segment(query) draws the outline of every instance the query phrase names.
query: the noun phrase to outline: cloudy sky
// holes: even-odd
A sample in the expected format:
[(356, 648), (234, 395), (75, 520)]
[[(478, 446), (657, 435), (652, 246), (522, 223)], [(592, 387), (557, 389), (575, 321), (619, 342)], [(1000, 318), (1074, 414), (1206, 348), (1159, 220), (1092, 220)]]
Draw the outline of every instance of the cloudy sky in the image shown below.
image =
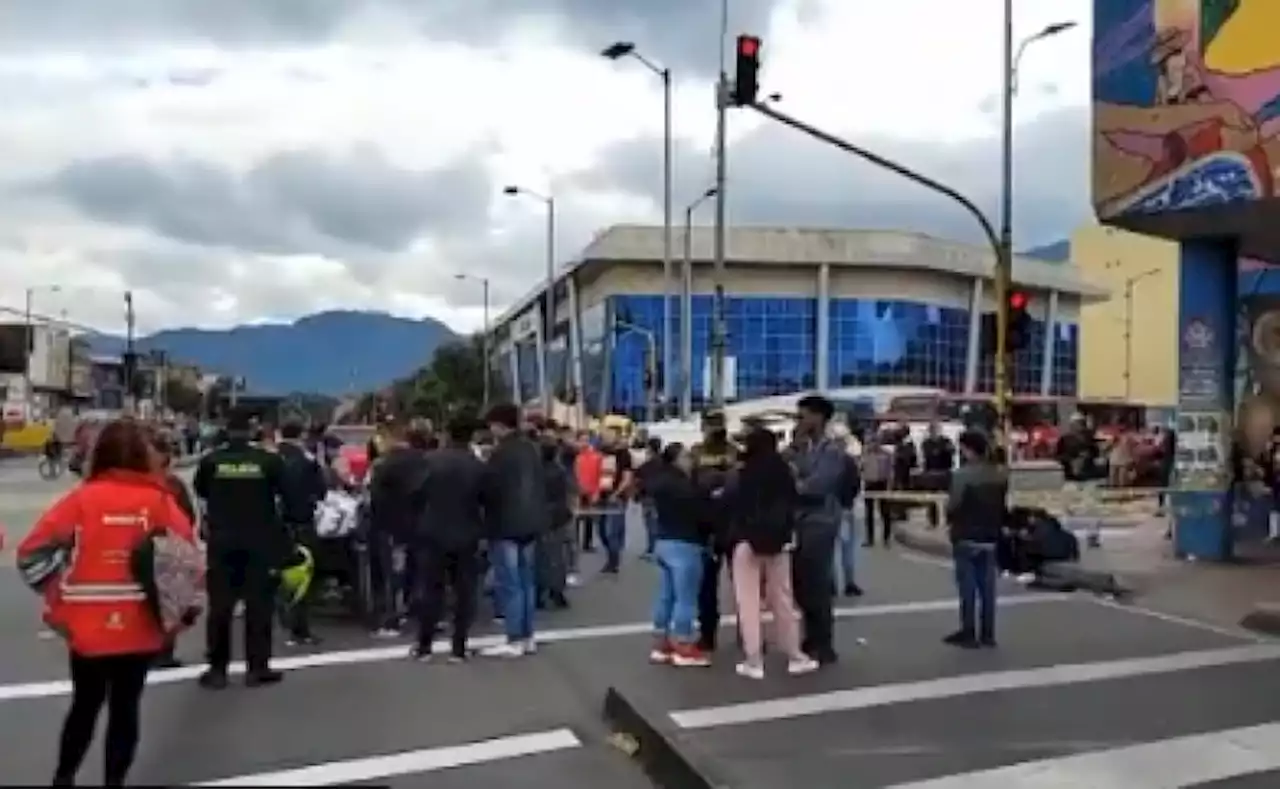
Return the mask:
[[(461, 330), (480, 323), (480, 285), (457, 274), (490, 278), (496, 306), (525, 294), (542, 271), (543, 205), (501, 195), (507, 182), (556, 197), (560, 218), (557, 245), (567, 259), (603, 226), (620, 222), (660, 222), (662, 105), (659, 79), (634, 60), (610, 62), (597, 55), (602, 46), (623, 38), (676, 75), (677, 202), (681, 207), (709, 184), (719, 1), (711, 0), (4, 0), (0, 5), (0, 162), (0, 306), (20, 308), (25, 287), (36, 287), (36, 310), (114, 331), (122, 327), (122, 291), (135, 291), (140, 329), (287, 319), (328, 307), (371, 308), (439, 318)], [(764, 90), (782, 93), (782, 109), (946, 180), (994, 211), (998, 190), (999, 1), (730, 0), (732, 29), (765, 37)], [(792, 132), (738, 111), (731, 119), (729, 220), (749, 224), (904, 228), (964, 239), (976, 237), (969, 219), (940, 199)], [(1087, 216), (1089, 1), (1021, 1), (1015, 26), (1022, 37), (1060, 20), (1080, 27), (1030, 48), (1024, 60), (1017, 106), (1017, 245), (1056, 241)]]

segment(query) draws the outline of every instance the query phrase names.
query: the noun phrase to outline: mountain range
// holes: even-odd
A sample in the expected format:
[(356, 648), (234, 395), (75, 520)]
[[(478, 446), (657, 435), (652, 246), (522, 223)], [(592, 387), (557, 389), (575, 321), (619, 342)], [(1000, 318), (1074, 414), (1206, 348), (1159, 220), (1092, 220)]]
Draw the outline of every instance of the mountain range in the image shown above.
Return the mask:
[[(221, 330), (186, 328), (164, 330), (135, 340), (138, 353), (161, 350), (177, 362), (195, 365), (210, 373), (244, 376), (248, 393), (282, 395), (297, 392), (337, 395), (367, 391), (384, 386), (427, 363), (436, 347), (459, 338), (449, 327), (431, 318), (413, 319), (366, 311), (328, 311), (302, 317), (291, 323), (244, 325)], [(117, 355), (125, 350), (125, 338), (111, 335), (94, 335), (89, 338), (93, 353)]]
[(1057, 263), (1068, 262), (1070, 258), (1070, 241), (1065, 239), (1053, 243), (1025, 250), (1021, 254), (1044, 261)]

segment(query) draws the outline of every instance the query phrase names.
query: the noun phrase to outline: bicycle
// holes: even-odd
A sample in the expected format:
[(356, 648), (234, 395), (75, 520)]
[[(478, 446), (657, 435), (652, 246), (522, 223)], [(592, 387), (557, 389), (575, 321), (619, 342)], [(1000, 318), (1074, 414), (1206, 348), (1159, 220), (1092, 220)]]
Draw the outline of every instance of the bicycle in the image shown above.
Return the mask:
[(46, 481), (52, 481), (56, 480), (62, 476), (66, 469), (66, 465), (63, 459), (60, 455), (43, 455), (39, 463), (38, 470), (42, 479)]

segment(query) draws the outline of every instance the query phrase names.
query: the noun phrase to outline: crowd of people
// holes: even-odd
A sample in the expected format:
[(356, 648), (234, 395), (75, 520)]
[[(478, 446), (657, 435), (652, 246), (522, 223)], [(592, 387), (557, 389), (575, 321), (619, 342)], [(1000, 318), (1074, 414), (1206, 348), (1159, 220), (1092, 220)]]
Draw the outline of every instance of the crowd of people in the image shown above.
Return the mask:
[[(872, 438), (853, 452), (857, 439), (832, 421), (832, 403), (814, 394), (800, 400), (794, 434), (783, 439), (758, 425), (732, 436), (716, 414), (705, 417), (703, 441), (691, 446), (647, 441), (634, 446), (615, 430), (588, 435), (524, 417), (514, 404), (493, 406), (481, 421), (457, 418), (438, 432), (425, 422), (391, 420), (369, 448), (372, 463), (363, 482), (376, 636), (413, 634), (408, 656), (417, 661), (467, 662), (471, 629), (488, 591), (506, 639), (479, 654), (519, 659), (536, 653), (539, 610), (568, 607), (582, 564), (599, 543), (603, 576), (622, 573), (628, 508), (641, 511), (647, 536), (643, 557), (657, 568), (653, 597), (651, 663), (682, 667), (708, 667), (722, 650), (722, 582), (727, 579), (737, 620), (738, 675), (765, 678), (764, 624), (771, 619), (787, 674), (807, 674), (837, 661), (833, 603), (840, 594), (860, 595), (854, 564), (856, 504), (864, 482), (873, 491), (896, 471), (884, 465)], [(139, 704), (149, 669), (174, 664), (174, 640), (203, 613), (207, 667), (197, 681), (211, 692), (228, 686), (235, 615), (243, 615), (247, 687), (274, 686), (284, 675), (272, 667), (272, 632), (281, 614), (291, 644), (315, 643), (309, 614), (318, 586), (293, 577), (301, 555), (310, 563), (319, 549), (315, 512), (334, 487), (355, 485), (350, 469), (337, 474), (326, 434), (290, 422), (276, 434), (235, 413), (195, 469), (192, 492), (168, 470), (172, 441), (164, 432), (126, 418), (101, 427), (89, 452), (83, 482), (42, 516), (17, 550), (25, 580), (43, 596), (46, 623), (68, 642), (73, 690), (54, 778), (56, 785), (72, 785), (103, 705), (108, 709), (105, 782), (122, 785), (137, 746)], [(955, 544), (962, 627), (945, 641), (968, 649), (994, 645), (996, 547), (1004, 518), (1005, 484), (980, 434), (964, 434), (958, 448), (968, 463), (946, 479), (952, 493), (946, 512)], [(197, 546), (207, 600), (181, 583), (196, 573), (182, 546)], [(136, 554), (140, 540), (157, 556), (148, 572), (118, 557)], [(924, 454), (956, 452), (948, 441), (924, 446)], [(875, 541), (873, 506), (867, 505), (866, 544)], [(447, 619), (445, 655), (435, 653)]]

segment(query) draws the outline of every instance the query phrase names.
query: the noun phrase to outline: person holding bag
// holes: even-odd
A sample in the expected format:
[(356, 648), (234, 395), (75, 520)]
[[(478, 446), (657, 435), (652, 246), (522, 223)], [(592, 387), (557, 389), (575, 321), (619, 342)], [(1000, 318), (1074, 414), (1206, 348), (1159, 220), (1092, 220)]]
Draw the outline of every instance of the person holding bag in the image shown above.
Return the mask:
[[(171, 567), (167, 558), (195, 546), (192, 525), (154, 471), (155, 460), (146, 429), (135, 420), (125, 419), (106, 424), (93, 447), (87, 479), (44, 513), (17, 549), (18, 567), (25, 581), (44, 598), (48, 626), (67, 640), (73, 698), (62, 729), (53, 786), (72, 786), (92, 740), (102, 706), (108, 706), (104, 777), (105, 786), (122, 786), (133, 762), (139, 737), (140, 705), (147, 674), (174, 630), (195, 619), (191, 609), (171, 620), (163, 614), (164, 601), (173, 602), (172, 585), (161, 577)], [(156, 561), (152, 578), (139, 577), (139, 557), (150, 554)]]
[(789, 466), (778, 451), (776, 437), (766, 429), (754, 429), (745, 437), (742, 467), (730, 476), (725, 493), (730, 515), (731, 570), (744, 658), (735, 668), (739, 675), (758, 680), (764, 678), (762, 584), (775, 624), (777, 645), (788, 658), (788, 672), (793, 675), (810, 673), (818, 668), (818, 663), (801, 650), (799, 614), (792, 590), (791, 550), (794, 539), (794, 514), (798, 501), (796, 484)]

